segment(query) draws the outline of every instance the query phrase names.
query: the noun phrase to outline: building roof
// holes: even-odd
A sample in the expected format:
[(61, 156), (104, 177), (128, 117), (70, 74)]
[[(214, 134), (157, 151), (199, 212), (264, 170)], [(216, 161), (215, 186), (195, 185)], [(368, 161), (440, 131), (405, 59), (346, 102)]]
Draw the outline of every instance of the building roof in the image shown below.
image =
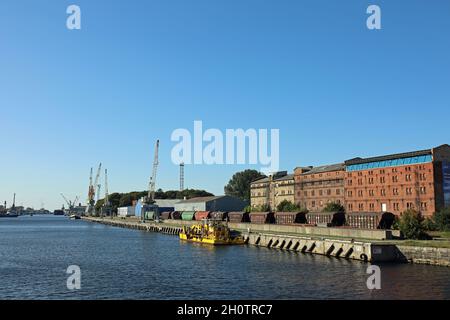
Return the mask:
[(314, 167), (309, 171), (302, 174), (303, 175), (305, 175), (314, 174), (327, 172), (344, 170), (345, 166), (344, 167), (344, 163), (340, 163), (336, 164), (326, 165)]
[(391, 160), (407, 158), (413, 157), (431, 155), (433, 150), (429, 149), (425, 149), (427, 150), (422, 150), (410, 152), (403, 153), (393, 154), (382, 156), (373, 157), (365, 158), (361, 158), (359, 157), (345, 161), (346, 166), (366, 163)]
[(269, 181), (269, 177), (265, 176), (267, 177), (258, 178), (258, 179), (251, 182), (252, 184), (255, 183), (260, 183), (267, 182)]
[(294, 174), (288, 174), (284, 176), (276, 179), (274, 179), (274, 181), (278, 181), (293, 180), (294, 178)]
[(207, 202), (208, 202), (220, 199), (228, 196), (225, 195), (221, 195), (223, 196), (216, 196), (198, 197), (185, 200), (180, 200), (179, 204), (190, 203)]

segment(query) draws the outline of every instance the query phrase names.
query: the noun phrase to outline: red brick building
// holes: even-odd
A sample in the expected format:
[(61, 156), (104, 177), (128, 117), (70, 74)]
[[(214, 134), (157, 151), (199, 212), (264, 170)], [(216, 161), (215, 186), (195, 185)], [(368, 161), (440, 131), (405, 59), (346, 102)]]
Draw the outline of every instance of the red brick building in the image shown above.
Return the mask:
[(443, 145), (432, 149), (375, 157), (362, 159), (358, 158), (345, 161), (345, 196), (344, 200), (347, 213), (358, 212), (376, 212), (387, 211), (398, 215), (409, 208), (421, 211), (423, 215), (429, 216), (445, 206), (450, 206), (450, 145)]
[(345, 174), (344, 163), (314, 167), (299, 167), (294, 170), (295, 188), (295, 202), (302, 207), (306, 208), (310, 211), (322, 211), (327, 204), (332, 202), (344, 204), (344, 178)]

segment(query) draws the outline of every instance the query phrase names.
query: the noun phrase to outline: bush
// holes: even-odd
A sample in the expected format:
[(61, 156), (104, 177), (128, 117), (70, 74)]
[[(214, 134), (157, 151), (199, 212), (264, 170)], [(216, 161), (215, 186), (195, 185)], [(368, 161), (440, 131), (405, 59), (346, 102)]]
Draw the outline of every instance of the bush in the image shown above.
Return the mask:
[(323, 210), (323, 212), (345, 212), (345, 210), (344, 206), (339, 203), (335, 202), (329, 202), (331, 203), (327, 203), (327, 204)]
[(410, 239), (425, 239), (429, 237), (425, 232), (423, 221), (424, 220), (421, 213), (414, 210), (410, 209), (403, 212), (399, 220), (399, 228), (405, 238)]
[(433, 217), (436, 227), (437, 230), (442, 231), (450, 231), (450, 207), (447, 207), (435, 213)]
[(437, 226), (435, 222), (432, 218), (425, 218), (425, 220), (423, 222), (423, 226), (426, 231), (436, 231), (438, 230)]
[(300, 207), (297, 205), (287, 200), (284, 200), (278, 204), (277, 209), (278, 212), (291, 212), (300, 211)]
[(251, 209), (251, 212), (267, 212), (271, 211), (269, 205), (263, 205), (261, 206), (252, 207)]

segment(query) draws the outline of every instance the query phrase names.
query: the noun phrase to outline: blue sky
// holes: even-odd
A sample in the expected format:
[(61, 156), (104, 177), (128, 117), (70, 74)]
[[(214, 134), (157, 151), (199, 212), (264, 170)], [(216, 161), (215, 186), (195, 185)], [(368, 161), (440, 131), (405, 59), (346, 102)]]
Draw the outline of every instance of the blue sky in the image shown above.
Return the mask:
[[(280, 168), (291, 171), (296, 166), (336, 163), (357, 156), (370, 156), (428, 148), (450, 142), (449, 120), (450, 110), (450, 1), (286, 1), (229, 0), (87, 1), (40, 1), (2, 0), (0, 6), (0, 200), (11, 202), (13, 192), (17, 192), (18, 204), (56, 208), (62, 205), (61, 192), (72, 198), (76, 195), (86, 198), (90, 167), (102, 162), (109, 169), (110, 191), (142, 190), (146, 188), (152, 165), (154, 140), (161, 139), (161, 158), (157, 186), (166, 189), (178, 189), (178, 167), (170, 162), (171, 132), (178, 128), (193, 129), (193, 120), (202, 120), (205, 128), (276, 128), (280, 129)], [(203, 188), (219, 195), (234, 172), (251, 166), (186, 166), (186, 187)], [(380, 5), (382, 12), (382, 30), (371, 31), (366, 28), (366, 8), (371, 4)], [(80, 5), (82, 14), (82, 30), (66, 29), (66, 7), (71, 4)]]

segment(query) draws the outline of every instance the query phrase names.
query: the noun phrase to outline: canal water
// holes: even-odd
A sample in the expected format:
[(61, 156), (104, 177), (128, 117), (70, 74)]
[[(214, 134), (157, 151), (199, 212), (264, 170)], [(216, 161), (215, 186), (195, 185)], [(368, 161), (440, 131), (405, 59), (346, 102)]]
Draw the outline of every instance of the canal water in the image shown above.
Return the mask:
[[(450, 299), (450, 268), (419, 265), (406, 265), (387, 264), (381, 265), (381, 290), (370, 291), (366, 287), (368, 263), (262, 248), (241, 246), (213, 248), (206, 246), (182, 243), (174, 236), (117, 228), (55, 216), (33, 216), (35, 217), (0, 218), (0, 299), (232, 299)], [(75, 264), (81, 268), (81, 289), (73, 292), (67, 289), (67, 267)]]

